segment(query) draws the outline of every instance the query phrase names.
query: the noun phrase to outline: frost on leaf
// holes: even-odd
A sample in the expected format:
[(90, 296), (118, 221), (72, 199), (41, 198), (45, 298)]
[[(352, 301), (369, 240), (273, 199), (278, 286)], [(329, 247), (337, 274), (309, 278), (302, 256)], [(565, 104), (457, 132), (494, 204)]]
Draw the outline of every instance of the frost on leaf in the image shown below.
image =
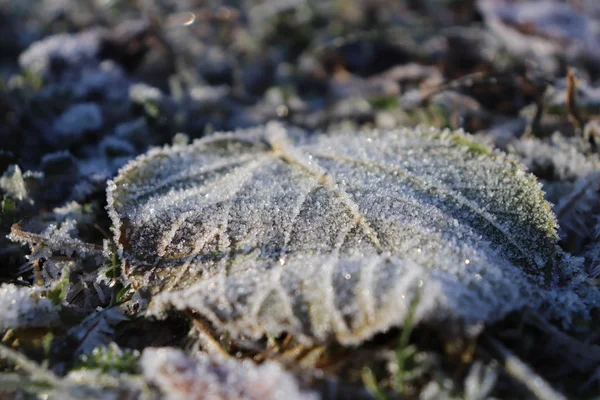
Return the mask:
[(232, 359), (220, 360), (210, 359), (207, 355), (200, 353), (196, 358), (188, 357), (181, 351), (173, 348), (148, 348), (143, 353), (141, 361), (145, 378), (156, 385), (165, 394), (167, 399), (174, 399), (197, 400), (204, 399), (227, 400), (273, 400), (280, 399), (303, 400), (315, 400), (319, 398), (316, 394), (306, 391), (302, 391), (293, 375), (285, 371), (277, 364), (273, 362), (267, 362), (259, 366), (249, 360), (241, 361)]
[(265, 333), (290, 332), (309, 341), (337, 340), (353, 344), (403, 322), (411, 298), (420, 285), (424, 294), (417, 310), (417, 321), (457, 320), (470, 322), (493, 321), (522, 306), (539, 307), (546, 298), (544, 292), (557, 285), (553, 274), (557, 237), (555, 220), (536, 179), (507, 157), (495, 153), (457, 133), (422, 130), (369, 131), (314, 135), (269, 124), (264, 128), (208, 136), (189, 145), (155, 149), (127, 165), (109, 185), (108, 200), (116, 240), (122, 252), (125, 273), (136, 287), (148, 287), (154, 295), (154, 313), (166, 308), (195, 310), (229, 333), (259, 337)]
[(33, 288), (16, 286), (16, 285), (6, 283), (0, 286), (0, 302), (3, 306), (2, 314), (0, 312), (0, 332), (10, 329), (34, 327), (47, 327), (56, 325), (59, 321), (58, 307), (48, 299), (39, 297), (39, 290)]
[(77, 345), (72, 351), (76, 355), (85, 354), (89, 353), (95, 348), (99, 346), (108, 344), (111, 340), (115, 332), (113, 327), (122, 322), (127, 320), (128, 318), (122, 314), (119, 308), (113, 307), (99, 310), (85, 318), (80, 324), (72, 328), (68, 331), (68, 335), (72, 338)]
[(485, 22), (492, 32), (498, 36), (512, 53), (523, 56), (534, 56), (540, 63), (540, 67), (549, 72), (558, 70), (559, 65), (551, 60), (551, 56), (558, 56), (567, 60), (572, 63), (582, 60), (597, 62), (600, 45), (600, 39), (597, 33), (597, 23), (594, 17), (593, 5), (577, 3), (548, 0), (529, 1), (517, 0), (479, 0), (477, 4)]

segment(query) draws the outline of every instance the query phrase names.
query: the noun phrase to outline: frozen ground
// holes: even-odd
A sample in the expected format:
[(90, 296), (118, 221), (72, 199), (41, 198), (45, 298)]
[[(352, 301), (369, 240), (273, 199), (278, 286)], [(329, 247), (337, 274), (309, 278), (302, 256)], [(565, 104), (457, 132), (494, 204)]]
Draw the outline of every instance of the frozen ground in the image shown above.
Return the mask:
[[(593, 398), (600, 395), (600, 331), (598, 307), (600, 276), (600, 8), (595, 0), (462, 0), (356, 0), (122, 1), (0, 0), (0, 304), (0, 394), (12, 398), (216, 398), (220, 399), (441, 398)], [(251, 261), (235, 258), (224, 274), (228, 281), (177, 278), (179, 250), (203, 248), (192, 268), (218, 264), (225, 249), (240, 251), (241, 245), (223, 242), (228, 232), (217, 219), (189, 221), (168, 195), (179, 190), (205, 194), (207, 179), (189, 179), (201, 164), (224, 152), (226, 162), (260, 163), (265, 148), (300, 169), (289, 177), (267, 162), (247, 177), (252, 186), (280, 192), (277, 198), (256, 192), (245, 210), (285, 221), (295, 212), (289, 200), (308, 200), (312, 179), (336, 195), (346, 214), (323, 213), (327, 236), (300, 240), (290, 234), (277, 256), (297, 246), (278, 266), (257, 257), (238, 282), (228, 275)], [(316, 329), (277, 319), (258, 335), (244, 310), (276, 316), (301, 315), (274, 307), (267, 292), (254, 310), (244, 291), (263, 293), (265, 275), (254, 274), (257, 261), (273, 284), (291, 266), (304, 272), (286, 282), (286, 293), (304, 293), (294, 285), (310, 286), (324, 265), (345, 270), (337, 287), (345, 300), (348, 271), (387, 271), (385, 277), (419, 283), (424, 270), (440, 268), (451, 276), (428, 283), (395, 313), (394, 291), (372, 294), (386, 298), (385, 321), (377, 326), (365, 315), (367, 330), (344, 341), (341, 321)], [(164, 207), (157, 210), (165, 231), (152, 219), (152, 233), (169, 236), (173, 249), (136, 238), (135, 222), (116, 232), (124, 217), (150, 218), (146, 203), (132, 201), (122, 213), (106, 196), (110, 180), (126, 183), (111, 192), (167, 188)], [(393, 144), (384, 139), (372, 153), (359, 139), (336, 141), (340, 132), (415, 127), (463, 129), (467, 134), (452, 137), (465, 156), (426, 150), (451, 140), (423, 138), (413, 150), (401, 146), (411, 134), (401, 134)], [(150, 158), (161, 166), (117, 179), (118, 170), (155, 146), (174, 145), (175, 150), (213, 133), (253, 128), (239, 133), (250, 141), (184, 155), (164, 150), (173, 164)], [(315, 153), (311, 140), (352, 157), (380, 155), (382, 164), (396, 168), (377, 177), (340, 165), (320, 169), (301, 157)], [(350, 221), (357, 225), (379, 254), (365, 258), (366, 243), (359, 237), (361, 255), (345, 250), (346, 236), (339, 243), (341, 258), (330, 262), (327, 241), (342, 231), (352, 238)], [(271, 225), (257, 225), (234, 205), (227, 214), (237, 231), (268, 239)], [(411, 215), (419, 222), (415, 235), (369, 225), (375, 210), (384, 222)], [(379, 209), (397, 183), (390, 178), (400, 167), (414, 176), (397, 189), (408, 206)], [(458, 319), (425, 318), (425, 310), (438, 318), (442, 310), (427, 293), (464, 293), (448, 299), (445, 311)], [(254, 138), (272, 120), (288, 128), (289, 139)], [(243, 174), (234, 175), (241, 181), (208, 194), (244, 200)], [(342, 311), (350, 327), (364, 304), (350, 296)], [(243, 288), (234, 295), (207, 296), (205, 287), (230, 288), (234, 283)], [(164, 271), (144, 275), (150, 259)], [(404, 165), (388, 157), (396, 145)], [(427, 247), (409, 246), (408, 237), (425, 241)], [(463, 186), (476, 183), (480, 194), (474, 197)], [(444, 225), (448, 214), (457, 215), (455, 228)], [(564, 304), (564, 313), (549, 311), (548, 304)], [(314, 196), (315, 216), (326, 202)], [(517, 161), (530, 175), (508, 168)], [(514, 190), (497, 195), (499, 182)], [(205, 225), (221, 236), (202, 236)], [(298, 209), (299, 226), (310, 220)], [(152, 297), (169, 285), (178, 290)], [(457, 269), (452, 260), (459, 257), (465, 268)], [(199, 239), (219, 237), (213, 245)], [(207, 317), (214, 308), (221, 319)], [(544, 202), (532, 175), (542, 186)], [(543, 297), (558, 288), (561, 295)], [(257, 246), (271, 246), (264, 238)]]

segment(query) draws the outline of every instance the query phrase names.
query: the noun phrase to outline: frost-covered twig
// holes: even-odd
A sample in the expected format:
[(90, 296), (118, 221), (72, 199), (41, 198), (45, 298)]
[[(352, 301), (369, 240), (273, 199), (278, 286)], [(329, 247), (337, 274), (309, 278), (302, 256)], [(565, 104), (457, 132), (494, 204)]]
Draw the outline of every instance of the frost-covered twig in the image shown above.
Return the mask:
[(576, 181), (575, 186), (571, 193), (562, 199), (560, 203), (555, 208), (555, 212), (562, 228), (568, 231), (578, 231), (582, 234), (581, 230), (587, 230), (587, 223), (585, 215), (589, 213), (594, 205), (598, 203), (598, 192), (600, 189), (600, 173), (594, 173), (587, 176), (580, 178)]
[(0, 358), (8, 361), (28, 374), (24, 375), (13, 373), (0, 373), (0, 388), (4, 392), (13, 392), (25, 390), (37, 393), (52, 393), (53, 397), (68, 400), (74, 400), (84, 398), (99, 398), (100, 393), (106, 394), (107, 389), (132, 393), (139, 392), (149, 398), (147, 385), (139, 375), (120, 374), (115, 376), (107, 374), (100, 374), (93, 371), (73, 371), (63, 378), (56, 375), (51, 371), (39, 365), (18, 352), (0, 343)]
[(43, 244), (50, 247), (53, 250), (75, 249), (81, 253), (102, 256), (103, 254), (103, 246), (93, 244), (85, 243), (79, 240), (64, 235), (58, 236), (59, 235), (52, 236), (45, 234), (37, 234), (23, 231), (19, 224), (14, 224), (11, 228), (11, 233), (8, 237), (12, 240), (20, 243), (32, 245), (37, 244)]
[(206, 327), (204, 323), (200, 321), (196, 318), (193, 318), (193, 324), (198, 336), (199, 341), (202, 346), (206, 352), (213, 356), (219, 357), (225, 359), (230, 358), (230, 356), (225, 350), (211, 334)]
[(0, 359), (8, 360), (16, 366), (19, 367), (31, 375), (34, 380), (45, 382), (54, 386), (60, 386), (61, 382), (60, 378), (50, 371), (40, 366), (36, 363), (30, 360), (20, 353), (0, 343)]
[(566, 400), (565, 396), (551, 387), (551, 385), (507, 348), (500, 342), (490, 337), (485, 337), (485, 342), (499, 355), (505, 370), (509, 375), (527, 388), (540, 400)]

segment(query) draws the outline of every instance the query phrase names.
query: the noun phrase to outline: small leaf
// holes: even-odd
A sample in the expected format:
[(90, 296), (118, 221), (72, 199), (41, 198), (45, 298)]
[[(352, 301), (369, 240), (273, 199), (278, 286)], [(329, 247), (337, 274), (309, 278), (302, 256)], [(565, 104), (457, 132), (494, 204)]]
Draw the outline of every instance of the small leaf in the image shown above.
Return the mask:
[(103, 345), (109, 344), (112, 340), (115, 332), (113, 327), (122, 322), (127, 320), (118, 307), (99, 310), (85, 318), (79, 325), (72, 328), (68, 331), (68, 335), (76, 342), (76, 346), (73, 350), (73, 354), (77, 356), (90, 353), (93, 349)]

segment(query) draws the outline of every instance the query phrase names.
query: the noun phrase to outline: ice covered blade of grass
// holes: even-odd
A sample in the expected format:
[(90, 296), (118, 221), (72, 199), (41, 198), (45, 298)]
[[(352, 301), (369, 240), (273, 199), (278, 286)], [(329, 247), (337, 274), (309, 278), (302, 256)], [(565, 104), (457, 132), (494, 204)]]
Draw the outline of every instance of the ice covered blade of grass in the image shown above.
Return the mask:
[(155, 149), (126, 165), (108, 188), (109, 210), (124, 263), (124, 272), (135, 287), (146, 287), (159, 296), (154, 299), (155, 312), (170, 307), (195, 310), (212, 320), (216, 326), (244, 335), (286, 330), (319, 342), (330, 338), (353, 344), (401, 323), (416, 286), (425, 285), (426, 301), (417, 316), (417, 321), (446, 321), (489, 322), (525, 305), (565, 315), (579, 308), (569, 292), (569, 307), (545, 304), (545, 300), (562, 298), (546, 294), (560, 290), (554, 276), (558, 269), (556, 221), (536, 179), (513, 160), (476, 143), (459, 133), (421, 129), (345, 132), (330, 135), (312, 134), (271, 124), (266, 127), (209, 136), (190, 144)]

